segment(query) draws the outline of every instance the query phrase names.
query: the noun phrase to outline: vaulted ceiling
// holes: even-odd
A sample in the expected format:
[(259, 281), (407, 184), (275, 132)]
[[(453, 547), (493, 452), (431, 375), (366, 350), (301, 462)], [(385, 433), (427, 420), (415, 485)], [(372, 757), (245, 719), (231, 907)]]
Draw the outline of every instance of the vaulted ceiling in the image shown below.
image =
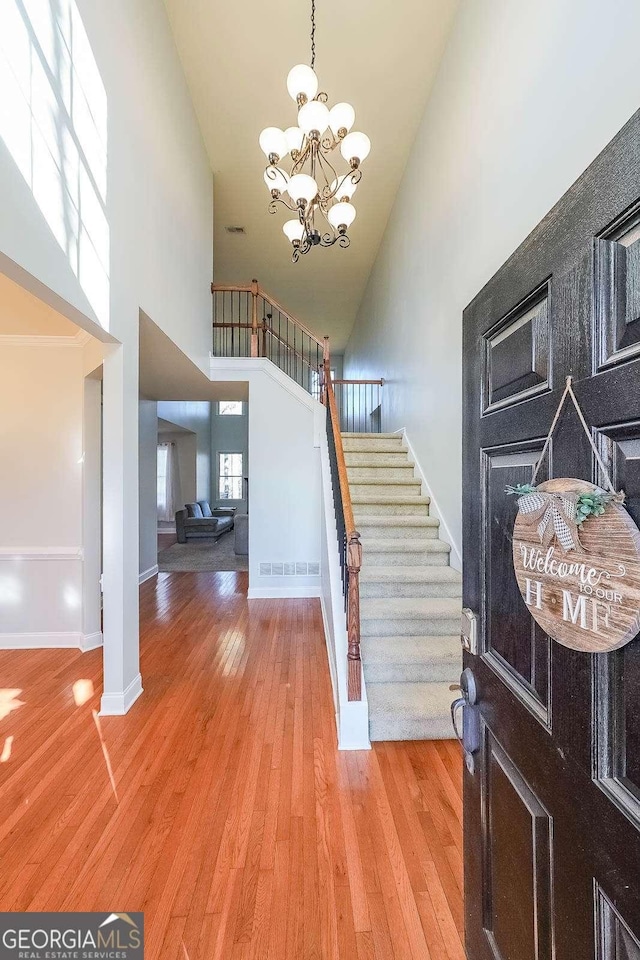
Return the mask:
[[(293, 64), (309, 62), (310, 0), (164, 0), (214, 172), (214, 269), (216, 283), (247, 283), (255, 276), (265, 288), (320, 335), (330, 334), (334, 350), (344, 346), (355, 317), (459, 0), (317, 0), (316, 67), (321, 89), (329, 94), (329, 105), (345, 99), (356, 107), (356, 128), (370, 135), (372, 152), (363, 165), (363, 180), (354, 199), (358, 217), (350, 230), (351, 248), (314, 249), (297, 264), (290, 263), (291, 246), (281, 230), (287, 211), (271, 216), (267, 210), (269, 195), (263, 181), (265, 159), (257, 143), (264, 126), (288, 127), (296, 124), (296, 107), (286, 91), (286, 77)], [(228, 226), (244, 226), (244, 236), (227, 233)]]

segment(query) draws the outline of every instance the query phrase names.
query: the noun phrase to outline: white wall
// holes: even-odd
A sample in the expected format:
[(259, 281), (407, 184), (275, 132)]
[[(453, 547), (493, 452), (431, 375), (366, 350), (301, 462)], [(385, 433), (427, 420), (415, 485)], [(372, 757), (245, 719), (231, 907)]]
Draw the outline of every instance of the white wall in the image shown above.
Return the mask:
[[(69, 317), (107, 340), (107, 333), (121, 344), (104, 359), (104, 613), (105, 641), (103, 713), (125, 712), (141, 690), (138, 653), (138, 326), (140, 308), (204, 370), (210, 347), (210, 283), (212, 268), (212, 176), (161, 0), (60, 0), (55, 4), (22, 5), (15, 0), (0, 3), (0, 210), (0, 268)], [(73, 110), (59, 78), (70, 75), (70, 60), (75, 68)], [(29, 21), (25, 8), (35, 11)]]
[(260, 575), (260, 563), (321, 562), (321, 494), (319, 436), (324, 424), (324, 408), (268, 360), (212, 358), (210, 375), (213, 380), (249, 382), (249, 458), (251, 477), (249, 488), (249, 597), (271, 597), (320, 596), (321, 575)]
[[(86, 525), (99, 523), (99, 490), (88, 497), (89, 485), (96, 479), (93, 447), (85, 464), (83, 426), (86, 405), (83, 350), (79, 344), (59, 337), (59, 342), (39, 343), (29, 338), (5, 338), (0, 338), (0, 448), (3, 457), (0, 472), (0, 646), (5, 648), (29, 646), (96, 646), (100, 643), (99, 608), (99, 554), (91, 553), (87, 570), (83, 570), (83, 541)], [(95, 402), (88, 402), (92, 417), (100, 413)], [(99, 396), (100, 382), (93, 382)], [(83, 608), (83, 594), (89, 597)]]
[[(212, 500), (211, 431), (211, 403), (207, 401), (158, 401), (158, 416), (190, 431), (195, 434), (196, 442), (195, 476), (191, 479), (192, 469), (190, 465), (188, 474), (183, 470), (181, 477), (185, 502), (201, 499)], [(181, 465), (186, 468), (186, 461)]]
[(139, 531), (140, 535), (139, 550), (139, 572), (141, 581), (157, 572), (157, 454), (158, 435), (157, 402), (141, 399), (139, 405)]
[(384, 430), (405, 428), (457, 546), (461, 543), (461, 314), (465, 306), (640, 105), (637, 40), (640, 33), (640, 4), (635, 0), (619, 0), (613, 5), (596, 0), (539, 0), (534, 4), (507, 0), (462, 0), (454, 26), (345, 354), (345, 377), (384, 376)]

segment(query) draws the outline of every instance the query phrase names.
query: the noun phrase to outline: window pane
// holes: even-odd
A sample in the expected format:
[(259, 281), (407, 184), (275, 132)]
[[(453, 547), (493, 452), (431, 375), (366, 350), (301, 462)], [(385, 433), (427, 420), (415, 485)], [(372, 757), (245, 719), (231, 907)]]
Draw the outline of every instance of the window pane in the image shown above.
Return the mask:
[(242, 500), (242, 477), (227, 477), (221, 476), (219, 483), (219, 499), (225, 499)]
[(243, 415), (243, 401), (219, 401), (219, 415)]
[(243, 458), (241, 453), (220, 453), (219, 471), (220, 475), (229, 476), (242, 476), (243, 472), (242, 463)]
[(159, 446), (157, 453), (157, 503), (158, 509), (162, 510), (166, 509), (167, 493), (167, 462), (168, 452), (166, 447)]

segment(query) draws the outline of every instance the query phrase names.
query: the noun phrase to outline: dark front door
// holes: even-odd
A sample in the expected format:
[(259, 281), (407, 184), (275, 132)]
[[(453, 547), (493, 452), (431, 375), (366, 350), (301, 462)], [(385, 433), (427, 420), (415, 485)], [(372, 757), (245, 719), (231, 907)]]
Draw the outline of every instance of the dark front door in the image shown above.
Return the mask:
[[(467, 308), (464, 315), (464, 604), (479, 615), (477, 651), (465, 653), (465, 667), (472, 669), (477, 685), (479, 736), (472, 772), (465, 770), (466, 949), (471, 960), (640, 960), (640, 637), (615, 653), (597, 655), (569, 650), (546, 636), (530, 616), (513, 575), (511, 538), (517, 502), (505, 494), (505, 485), (529, 482), (568, 375), (616, 488), (626, 490), (628, 512), (640, 525), (640, 111), (595, 161)], [(603, 483), (588, 442), (572, 408), (561, 420), (536, 482), (553, 477), (575, 477)]]

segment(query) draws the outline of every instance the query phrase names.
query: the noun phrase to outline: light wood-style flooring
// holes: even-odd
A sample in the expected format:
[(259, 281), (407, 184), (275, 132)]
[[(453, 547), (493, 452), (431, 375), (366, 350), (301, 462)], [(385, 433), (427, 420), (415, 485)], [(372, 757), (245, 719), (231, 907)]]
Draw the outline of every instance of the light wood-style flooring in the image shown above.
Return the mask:
[(246, 601), (246, 573), (161, 574), (141, 587), (142, 670), (145, 693), (125, 718), (98, 718), (101, 651), (0, 651), (0, 911), (57, 910), (145, 911), (146, 958), (168, 960), (312, 960), (399, 960), (403, 958), (462, 960), (461, 761), (454, 742), (379, 743), (369, 752), (338, 753), (320, 607), (318, 600)]

